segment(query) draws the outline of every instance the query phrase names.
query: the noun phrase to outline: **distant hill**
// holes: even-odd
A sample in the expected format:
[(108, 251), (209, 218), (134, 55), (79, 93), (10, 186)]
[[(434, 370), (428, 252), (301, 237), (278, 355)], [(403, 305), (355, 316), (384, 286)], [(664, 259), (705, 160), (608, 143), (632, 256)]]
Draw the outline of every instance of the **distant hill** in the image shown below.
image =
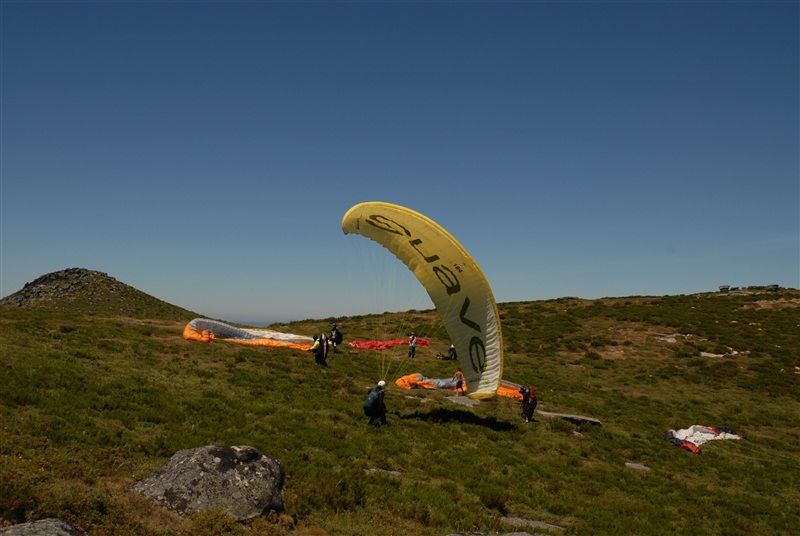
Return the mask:
[(25, 285), (23, 289), (0, 300), (0, 306), (27, 308), (38, 308), (94, 314), (140, 318), (157, 318), (167, 320), (187, 320), (200, 315), (156, 298), (119, 281), (105, 273), (81, 268), (69, 268), (44, 275)]

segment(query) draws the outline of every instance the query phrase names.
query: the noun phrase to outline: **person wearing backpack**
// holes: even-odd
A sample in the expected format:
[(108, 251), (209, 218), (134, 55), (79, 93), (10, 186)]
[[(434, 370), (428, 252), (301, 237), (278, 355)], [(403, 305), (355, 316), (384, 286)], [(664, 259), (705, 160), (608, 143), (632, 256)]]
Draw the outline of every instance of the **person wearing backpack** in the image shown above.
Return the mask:
[(386, 408), (384, 400), (386, 381), (380, 380), (376, 386), (370, 390), (363, 406), (365, 415), (369, 417), (369, 425), (373, 425), (378, 418), (381, 425), (386, 425)]
[(331, 333), (329, 339), (331, 342), (333, 349), (333, 353), (338, 353), (337, 347), (342, 343), (343, 339), (343, 335), (342, 331), (338, 328), (336, 323), (333, 323)]

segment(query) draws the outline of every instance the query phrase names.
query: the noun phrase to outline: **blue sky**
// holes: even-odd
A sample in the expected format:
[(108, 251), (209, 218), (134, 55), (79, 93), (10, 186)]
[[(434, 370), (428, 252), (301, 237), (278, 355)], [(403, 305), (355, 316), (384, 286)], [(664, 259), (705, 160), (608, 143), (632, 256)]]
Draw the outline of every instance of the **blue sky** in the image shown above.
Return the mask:
[[(446, 227), (479, 262), (499, 302), (540, 300), (566, 296), (590, 298), (713, 292), (722, 284), (800, 286), (799, 2), (2, 2), (2, 186), (0, 294), (7, 296), (43, 274), (71, 267), (96, 269), (161, 299), (217, 319), (257, 323), (379, 312), (362, 277), (361, 248), (391, 255), (362, 237), (342, 234), (341, 218), (352, 205), (364, 201), (386, 201), (414, 208)], [(405, 293), (425, 295), (413, 280)], [(400, 300), (381, 307), (394, 311), (406, 307)]]

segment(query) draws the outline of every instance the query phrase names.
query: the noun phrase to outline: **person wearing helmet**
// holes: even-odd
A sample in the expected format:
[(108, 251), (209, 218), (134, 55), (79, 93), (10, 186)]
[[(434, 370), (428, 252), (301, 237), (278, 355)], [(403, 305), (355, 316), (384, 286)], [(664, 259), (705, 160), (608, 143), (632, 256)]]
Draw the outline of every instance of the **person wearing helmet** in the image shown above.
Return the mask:
[(386, 425), (386, 407), (384, 401), (386, 383), (384, 380), (380, 380), (376, 386), (369, 391), (367, 398), (364, 403), (363, 407), (365, 415), (369, 417), (369, 425), (375, 424), (376, 420), (380, 420), (380, 425)]
[(454, 345), (452, 343), (449, 349), (447, 359), (450, 360), (457, 360), (458, 358), (457, 352)]

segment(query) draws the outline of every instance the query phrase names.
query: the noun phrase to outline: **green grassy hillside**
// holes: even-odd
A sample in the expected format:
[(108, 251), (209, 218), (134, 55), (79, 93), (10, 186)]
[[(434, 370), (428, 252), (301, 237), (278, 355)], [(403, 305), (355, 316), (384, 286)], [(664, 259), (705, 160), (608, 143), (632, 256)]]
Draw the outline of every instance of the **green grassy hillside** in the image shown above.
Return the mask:
[[(504, 378), (537, 387), (540, 411), (583, 414), (602, 420), (602, 427), (539, 416), (526, 426), (515, 401), (498, 397), (470, 408), (453, 403), (450, 392), (388, 389), (389, 427), (369, 427), (360, 409), (367, 390), (390, 365), (391, 374), (420, 372), (430, 377), (450, 377), (456, 365), (434, 358), (450, 344), (434, 313), (426, 311), (335, 319), (344, 326), (345, 340), (399, 337), (413, 329), (431, 340), (432, 348), (421, 348), (413, 366), (402, 352), (351, 351), (331, 356), (329, 369), (316, 367), (310, 354), (291, 350), (251, 348), (220, 342), (206, 344), (182, 340), (182, 329), (196, 315), (156, 300), (157, 307), (132, 307), (124, 294), (117, 303), (103, 293), (103, 307), (66, 306), (60, 301), (11, 305), (4, 299), (0, 318), (0, 525), (57, 516), (93, 534), (190, 535), (234, 534), (263, 535), (441, 535), (457, 532), (532, 532), (562, 534), (791, 534), (800, 532), (800, 292), (792, 291), (582, 300), (574, 299), (500, 304), (506, 350)], [(178, 450), (212, 444), (251, 445), (282, 460), (287, 470), (283, 512), (238, 524), (215, 511), (182, 519), (128, 492), (131, 483), (152, 473)], [(665, 431), (695, 424), (729, 426), (749, 439), (706, 443), (700, 456), (664, 442)], [(308, 334), (329, 329), (331, 318), (274, 326), (289, 332)], [(509, 518), (543, 522), (564, 530), (511, 526)]]

